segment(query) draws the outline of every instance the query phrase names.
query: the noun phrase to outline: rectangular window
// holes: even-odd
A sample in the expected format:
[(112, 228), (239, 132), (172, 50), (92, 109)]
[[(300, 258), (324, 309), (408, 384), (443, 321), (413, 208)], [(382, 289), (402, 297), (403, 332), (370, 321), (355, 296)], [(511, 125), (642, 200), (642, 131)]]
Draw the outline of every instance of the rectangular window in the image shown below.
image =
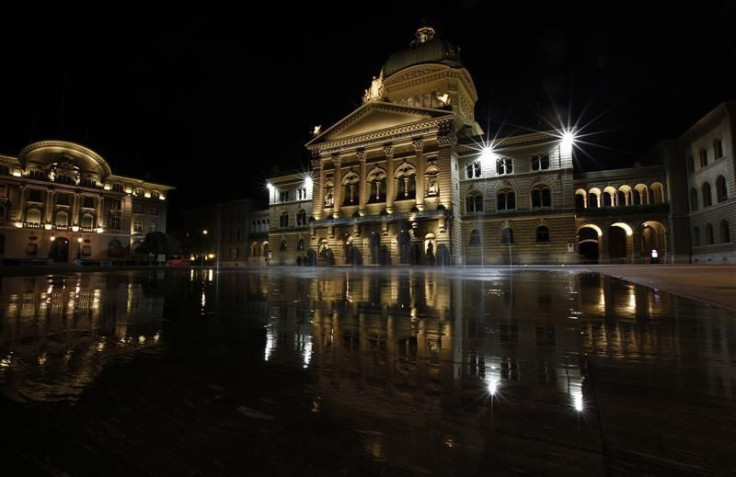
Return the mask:
[(511, 174), (513, 171), (513, 162), (511, 158), (499, 158), (497, 161), (497, 174), (500, 175)]
[(544, 154), (542, 155), (536, 155), (532, 156), (532, 170), (534, 171), (545, 170), (549, 169), (549, 154)]
[(287, 202), (289, 199), (289, 191), (281, 191), (280, 194), (280, 198), (281, 202)]
[(707, 150), (704, 149), (700, 151), (700, 162), (701, 168), (706, 167), (708, 163)]

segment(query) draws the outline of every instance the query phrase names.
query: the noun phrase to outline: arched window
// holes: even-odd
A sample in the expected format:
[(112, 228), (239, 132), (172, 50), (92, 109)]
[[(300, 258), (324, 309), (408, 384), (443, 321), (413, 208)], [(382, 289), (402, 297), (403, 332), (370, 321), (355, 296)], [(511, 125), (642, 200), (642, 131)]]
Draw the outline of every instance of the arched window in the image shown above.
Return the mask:
[(500, 157), (502, 158), (498, 158), (496, 163), (497, 175), (502, 175), (509, 174), (513, 173), (513, 160), (510, 158)]
[(359, 186), (360, 178), (356, 173), (351, 171), (344, 177), (342, 182), (343, 190), (343, 205), (348, 206), (359, 204)]
[(700, 246), (701, 242), (700, 237), (700, 232), (699, 227), (693, 227), (693, 246)]
[(476, 191), (471, 191), (466, 197), (466, 213), (472, 213), (483, 212), (483, 195)]
[(730, 234), (729, 225), (727, 221), (726, 220), (722, 220), (719, 225), (719, 233), (720, 243), (730, 243)]
[(440, 170), (436, 164), (431, 164), (426, 168), (425, 175), (425, 180), (426, 196), (435, 196), (439, 194), (439, 176)]
[(606, 207), (610, 207), (614, 205), (614, 196), (616, 191), (612, 187), (610, 188), (606, 188), (603, 192), (603, 206)]
[(650, 187), (652, 195), (652, 200), (654, 204), (659, 204), (665, 202), (664, 197), (664, 189), (661, 183), (655, 181)]
[(61, 211), (57, 211), (55, 218), (55, 225), (61, 227), (67, 227), (69, 224), (69, 214), (64, 210), (59, 210)]
[(80, 226), (83, 228), (92, 228), (94, 225), (94, 216), (91, 214), (83, 214), (80, 220)]
[(725, 177), (721, 175), (717, 178), (716, 182), (717, 196), (717, 201), (718, 203), (726, 201), (728, 198), (727, 190), (726, 181)]
[(124, 250), (120, 241), (116, 239), (112, 239), (108, 244), (108, 258), (115, 258), (120, 257), (124, 254)]
[(334, 183), (331, 181), (326, 181), (324, 187), (324, 207), (333, 207), (335, 199), (334, 194)]
[(723, 153), (722, 142), (720, 139), (715, 139), (713, 143), (714, 155), (714, 159), (719, 159), (723, 157)]
[(120, 218), (116, 216), (113, 216), (109, 218), (108, 223), (108, 228), (112, 230), (120, 230), (121, 226)]
[(39, 209), (37, 208), (29, 208), (26, 213), (26, 223), (31, 224), (40, 224), (41, 220), (41, 213)]
[(705, 238), (705, 244), (708, 245), (712, 245), (714, 242), (714, 232), (712, 224), (708, 223), (707, 225), (706, 223)]
[(288, 213), (285, 211), (281, 213), (279, 221), (279, 226), (282, 227), (288, 227)]
[(481, 176), (481, 163), (479, 160), (473, 162), (466, 167), (466, 176), (468, 179), (472, 178), (476, 178)]
[(627, 202), (627, 195), (625, 191), (621, 190), (618, 190), (616, 194), (616, 205), (622, 207), (628, 205)]
[(159, 199), (160, 198), (160, 194), (159, 191), (155, 191), (155, 190), (151, 192), (151, 198), (155, 199)]
[(633, 195), (633, 199), (634, 205), (643, 205), (648, 203), (648, 189), (646, 185), (642, 184), (637, 184), (634, 188)]
[(376, 203), (385, 202), (386, 198), (386, 174), (384, 170), (379, 168), (375, 168), (367, 175), (368, 203)]
[(591, 190), (588, 195), (588, 207), (591, 208), (598, 208), (599, 206), (599, 193)]
[(497, 196), (497, 211), (510, 210), (515, 210), (515, 192), (511, 190), (504, 190), (499, 192)]
[(707, 207), (712, 205), (711, 187), (710, 186), (708, 182), (705, 182), (702, 187), (703, 205), (703, 207)]
[(576, 190), (575, 201), (575, 206), (577, 210), (582, 210), (586, 208), (586, 195), (585, 191), (581, 190), (577, 191)]
[(124, 192), (124, 190), (122, 184), (116, 183), (115, 182), (112, 186), (112, 190), (115, 192)]
[(501, 234), (501, 244), (504, 245), (509, 245), (513, 244), (513, 231), (510, 227), (506, 227), (502, 229)]
[(416, 172), (413, 166), (407, 163), (405, 163), (398, 167), (396, 171), (395, 178), (397, 189), (396, 200), (413, 199), (416, 197)]
[(550, 241), (549, 234), (549, 230), (547, 226), (539, 226), (536, 230), (536, 241), (539, 242), (548, 242)]
[(536, 208), (551, 207), (551, 189), (546, 186), (538, 186), (531, 191), (532, 202), (532, 208)]
[(698, 194), (696, 189), (692, 188), (690, 192), (690, 210), (693, 211), (697, 211), (698, 209)]
[(303, 210), (299, 210), (296, 215), (297, 226), (306, 226), (307, 224), (306, 212)]
[(481, 238), (480, 233), (478, 230), (474, 229), (470, 231), (470, 237), (468, 245), (472, 247), (482, 246), (481, 245)]
[(298, 241), (297, 248), (298, 251), (303, 251), (304, 249), (304, 239), (300, 238)]
[(287, 243), (286, 239), (282, 239), (280, 243), (280, 246), (279, 250), (282, 251), (286, 251), (287, 249)]
[(158, 225), (156, 221), (153, 221), (149, 223), (149, 232), (156, 232), (158, 228)]

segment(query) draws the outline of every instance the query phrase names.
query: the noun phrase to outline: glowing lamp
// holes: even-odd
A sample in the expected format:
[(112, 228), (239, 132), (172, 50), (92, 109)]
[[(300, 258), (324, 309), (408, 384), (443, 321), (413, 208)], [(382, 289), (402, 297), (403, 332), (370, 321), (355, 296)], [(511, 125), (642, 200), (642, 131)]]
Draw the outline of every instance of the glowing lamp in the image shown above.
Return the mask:
[(481, 161), (485, 162), (489, 162), (490, 161), (494, 158), (494, 154), (493, 149), (492, 147), (484, 147), (482, 150), (480, 157)]
[(44, 225), (45, 230), (51, 230), (52, 228), (52, 224), (48, 223)]
[(96, 230), (96, 233), (100, 234), (103, 233), (103, 229), (102, 227), (98, 227)]
[(307, 188), (311, 188), (313, 185), (313, 180), (311, 176), (306, 176), (304, 181)]
[(74, 232), (78, 232), (79, 230), (79, 226), (75, 226), (77, 225), (73, 226), (72, 227), (72, 231)]
[(269, 191), (273, 191), (274, 190), (274, 186), (269, 182), (268, 183), (267, 181), (266, 186)]
[(565, 131), (562, 135), (561, 147), (569, 151), (572, 148), (575, 142), (575, 136), (573, 132), (571, 131)]

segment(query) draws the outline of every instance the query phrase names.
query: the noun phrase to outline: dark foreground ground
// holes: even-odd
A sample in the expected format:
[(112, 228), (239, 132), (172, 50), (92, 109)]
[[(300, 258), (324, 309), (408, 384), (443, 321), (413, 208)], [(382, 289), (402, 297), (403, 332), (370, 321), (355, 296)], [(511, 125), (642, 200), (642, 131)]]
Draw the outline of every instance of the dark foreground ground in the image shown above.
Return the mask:
[(601, 272), (654, 286), (645, 287), (582, 269), (320, 269), (277, 267), (261, 270), (222, 271), (161, 269), (83, 273), (55, 271), (0, 278), (0, 443), (7, 475), (729, 475), (736, 472), (736, 322), (733, 307), (734, 267), (600, 267)]

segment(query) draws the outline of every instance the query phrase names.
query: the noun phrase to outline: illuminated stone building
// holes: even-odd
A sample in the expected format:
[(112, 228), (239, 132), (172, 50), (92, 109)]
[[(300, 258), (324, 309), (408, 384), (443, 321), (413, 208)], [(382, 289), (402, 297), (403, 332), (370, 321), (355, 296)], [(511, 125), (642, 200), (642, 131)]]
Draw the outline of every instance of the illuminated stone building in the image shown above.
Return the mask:
[(149, 231), (166, 231), (167, 204), (166, 197), (172, 187), (113, 174), (109, 165), (99, 154), (81, 145), (63, 141), (50, 140), (33, 143), (22, 150), (17, 157), (0, 155), (0, 255), (6, 260), (51, 260), (56, 263), (66, 263), (78, 259), (122, 261), (128, 258)]
[(574, 256), (566, 245), (574, 233), (574, 207), (572, 189), (571, 141), (560, 134), (539, 133), (495, 139), (491, 145), (482, 140), (483, 133), (473, 117), (477, 94), (473, 80), (460, 61), (459, 50), (426, 27), (419, 29), (410, 47), (392, 54), (365, 94), (363, 105), (309, 142), (306, 147), (312, 152), (315, 187), (311, 227), (311, 248), (316, 251), (318, 263), (423, 264), (533, 262), (543, 259), (558, 262), (574, 261)]
[(420, 28), (410, 46), (391, 55), (363, 95), (363, 105), (324, 131), (318, 126), (306, 146), (312, 156), (311, 171), (269, 179), (268, 235), (250, 237), (248, 264), (294, 264), (299, 259), (318, 265), (371, 264), (454, 264), (459, 265), (601, 263), (720, 263), (736, 261), (736, 246), (731, 239), (736, 216), (734, 165), (734, 102), (718, 106), (678, 139), (663, 141), (635, 167), (591, 172), (574, 171), (575, 131), (557, 130), (489, 137), (473, 119), (477, 94), (472, 78), (462, 64), (457, 47), (437, 37), (430, 27)]
[(300, 264), (307, 261), (307, 253), (310, 241), (308, 222), (312, 214), (313, 182), (311, 174), (298, 173), (272, 178), (268, 181), (267, 187), (269, 196), (269, 217), (268, 242), (263, 242), (260, 237), (252, 237), (251, 246), (251, 256), (261, 256), (266, 263), (277, 264)]

